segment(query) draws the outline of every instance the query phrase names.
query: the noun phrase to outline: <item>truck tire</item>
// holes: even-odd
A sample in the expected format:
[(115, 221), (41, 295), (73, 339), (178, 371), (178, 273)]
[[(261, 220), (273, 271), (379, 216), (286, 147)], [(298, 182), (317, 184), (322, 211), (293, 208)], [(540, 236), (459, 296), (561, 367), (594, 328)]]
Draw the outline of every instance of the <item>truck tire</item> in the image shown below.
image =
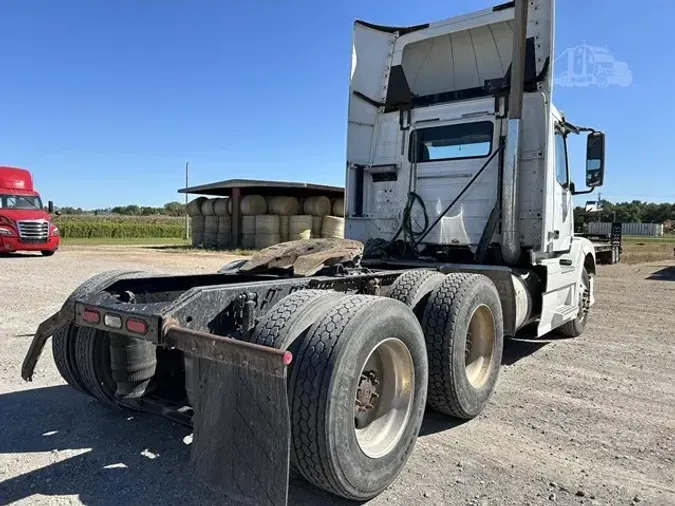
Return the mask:
[[(68, 384), (80, 392), (90, 395), (95, 396), (88, 388), (83, 379), (76, 351), (76, 342), (81, 328), (70, 323), (65, 327), (57, 331), (52, 337), (52, 350), (55, 363), (60, 374)], [(120, 279), (130, 279), (154, 275), (142, 271), (112, 270), (92, 276), (75, 289), (68, 297), (63, 307), (78, 298), (99, 290), (108, 283)]]
[(324, 290), (300, 290), (281, 299), (259, 322), (251, 336), (250, 342), (279, 349), (291, 349), (296, 341), (303, 336), (312, 325), (329, 309), (334, 305), (337, 298), (345, 297), (342, 293)]
[(503, 320), (501, 303), (496, 287), (490, 279), (483, 275), (464, 273), (454, 273), (446, 276), (442, 283), (432, 292), (425, 308), (422, 323), (426, 341), (429, 363), (429, 378), (428, 403), (434, 410), (461, 419), (475, 418), (485, 407), (494, 389), (498, 377), (503, 349)]
[(56, 251), (54, 250), (41, 250), (41, 254), (44, 256), (48, 257), (54, 255)]
[(112, 376), (110, 353), (110, 337), (108, 332), (103, 331), (92, 328), (80, 328), (75, 340), (76, 359), (82, 380), (90, 395), (107, 404), (118, 407), (115, 396), (116, 384)]
[(79, 330), (75, 325), (69, 324), (56, 332), (52, 337), (52, 351), (55, 364), (60, 374), (66, 383), (81, 393), (90, 394), (86, 389), (79, 370), (76, 358), (75, 347), (75, 343), (76, 335)]
[(579, 304), (579, 313), (575, 319), (564, 324), (557, 328), (556, 332), (563, 337), (574, 338), (579, 336), (584, 332), (588, 317), (588, 310), (584, 308), (586, 293), (590, 288), (590, 280), (586, 268), (583, 268), (582, 275), (582, 283), (584, 287), (584, 291), (580, 293), (578, 304)]
[(413, 312), (401, 302), (389, 298), (360, 295), (350, 295), (334, 301), (334, 305), (312, 326), (300, 345), (296, 362), (289, 381), (293, 388), (293, 394), (290, 398), (291, 428), (291, 444), (296, 460), (295, 465), (300, 474), (311, 483), (332, 493), (353, 500), (366, 500), (379, 494), (397, 477), (414, 447), (424, 413), (428, 375), (427, 360), (422, 330)]
[(422, 319), (424, 308), (431, 292), (445, 279), (445, 275), (439, 272), (427, 270), (413, 270), (406, 272), (397, 278), (391, 286), (388, 296), (402, 302), (412, 309), (420, 321)]

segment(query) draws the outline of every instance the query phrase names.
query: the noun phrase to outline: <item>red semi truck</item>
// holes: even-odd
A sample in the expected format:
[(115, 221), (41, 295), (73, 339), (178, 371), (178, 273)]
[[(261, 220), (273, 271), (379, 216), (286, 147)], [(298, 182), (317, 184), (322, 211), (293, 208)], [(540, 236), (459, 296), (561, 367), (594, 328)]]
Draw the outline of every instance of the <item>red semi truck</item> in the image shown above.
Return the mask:
[(59, 232), (57, 227), (51, 222), (50, 215), (53, 211), (53, 202), (48, 202), (48, 213), (44, 208), (39, 194), (34, 189), (31, 173), (24, 169), (0, 166), (0, 254), (18, 251), (39, 251), (46, 256), (54, 255), (59, 245)]

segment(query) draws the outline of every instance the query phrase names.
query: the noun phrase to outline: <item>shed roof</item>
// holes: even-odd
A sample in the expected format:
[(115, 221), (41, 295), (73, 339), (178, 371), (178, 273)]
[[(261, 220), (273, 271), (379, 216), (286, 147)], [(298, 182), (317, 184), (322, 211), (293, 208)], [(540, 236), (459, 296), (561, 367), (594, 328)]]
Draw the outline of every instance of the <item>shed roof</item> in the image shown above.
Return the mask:
[(239, 188), (242, 195), (251, 194), (258, 194), (266, 196), (277, 195), (281, 193), (290, 196), (302, 197), (318, 195), (322, 195), (334, 197), (342, 197), (344, 193), (344, 187), (301, 182), (273, 181), (242, 179), (232, 179), (179, 189), (179, 193), (195, 194), (231, 197), (233, 188)]

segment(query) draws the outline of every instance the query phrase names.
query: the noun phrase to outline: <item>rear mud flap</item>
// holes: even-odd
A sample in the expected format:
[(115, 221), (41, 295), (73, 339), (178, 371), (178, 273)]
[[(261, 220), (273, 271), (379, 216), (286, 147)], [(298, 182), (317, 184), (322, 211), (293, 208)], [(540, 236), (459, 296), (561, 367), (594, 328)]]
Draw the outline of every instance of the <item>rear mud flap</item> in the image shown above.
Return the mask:
[(197, 477), (212, 488), (234, 499), (251, 504), (275, 506), (287, 505), (290, 450), (290, 421), (286, 382), (287, 366), (291, 358), (290, 353), (217, 336), (212, 336), (183, 329), (173, 329), (168, 332), (168, 338), (180, 348), (194, 356), (197, 363), (191, 373), (197, 389), (194, 401), (193, 435), (191, 465)]

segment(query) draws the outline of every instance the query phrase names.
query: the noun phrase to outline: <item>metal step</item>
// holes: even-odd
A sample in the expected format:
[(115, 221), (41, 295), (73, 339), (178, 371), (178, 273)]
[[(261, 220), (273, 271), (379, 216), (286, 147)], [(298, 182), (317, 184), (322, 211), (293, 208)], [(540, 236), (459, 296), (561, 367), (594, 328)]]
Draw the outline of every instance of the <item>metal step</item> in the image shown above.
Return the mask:
[(559, 305), (555, 310), (556, 315), (562, 318), (563, 321), (567, 321), (571, 320), (575, 318), (578, 311), (578, 306), (574, 305)]

